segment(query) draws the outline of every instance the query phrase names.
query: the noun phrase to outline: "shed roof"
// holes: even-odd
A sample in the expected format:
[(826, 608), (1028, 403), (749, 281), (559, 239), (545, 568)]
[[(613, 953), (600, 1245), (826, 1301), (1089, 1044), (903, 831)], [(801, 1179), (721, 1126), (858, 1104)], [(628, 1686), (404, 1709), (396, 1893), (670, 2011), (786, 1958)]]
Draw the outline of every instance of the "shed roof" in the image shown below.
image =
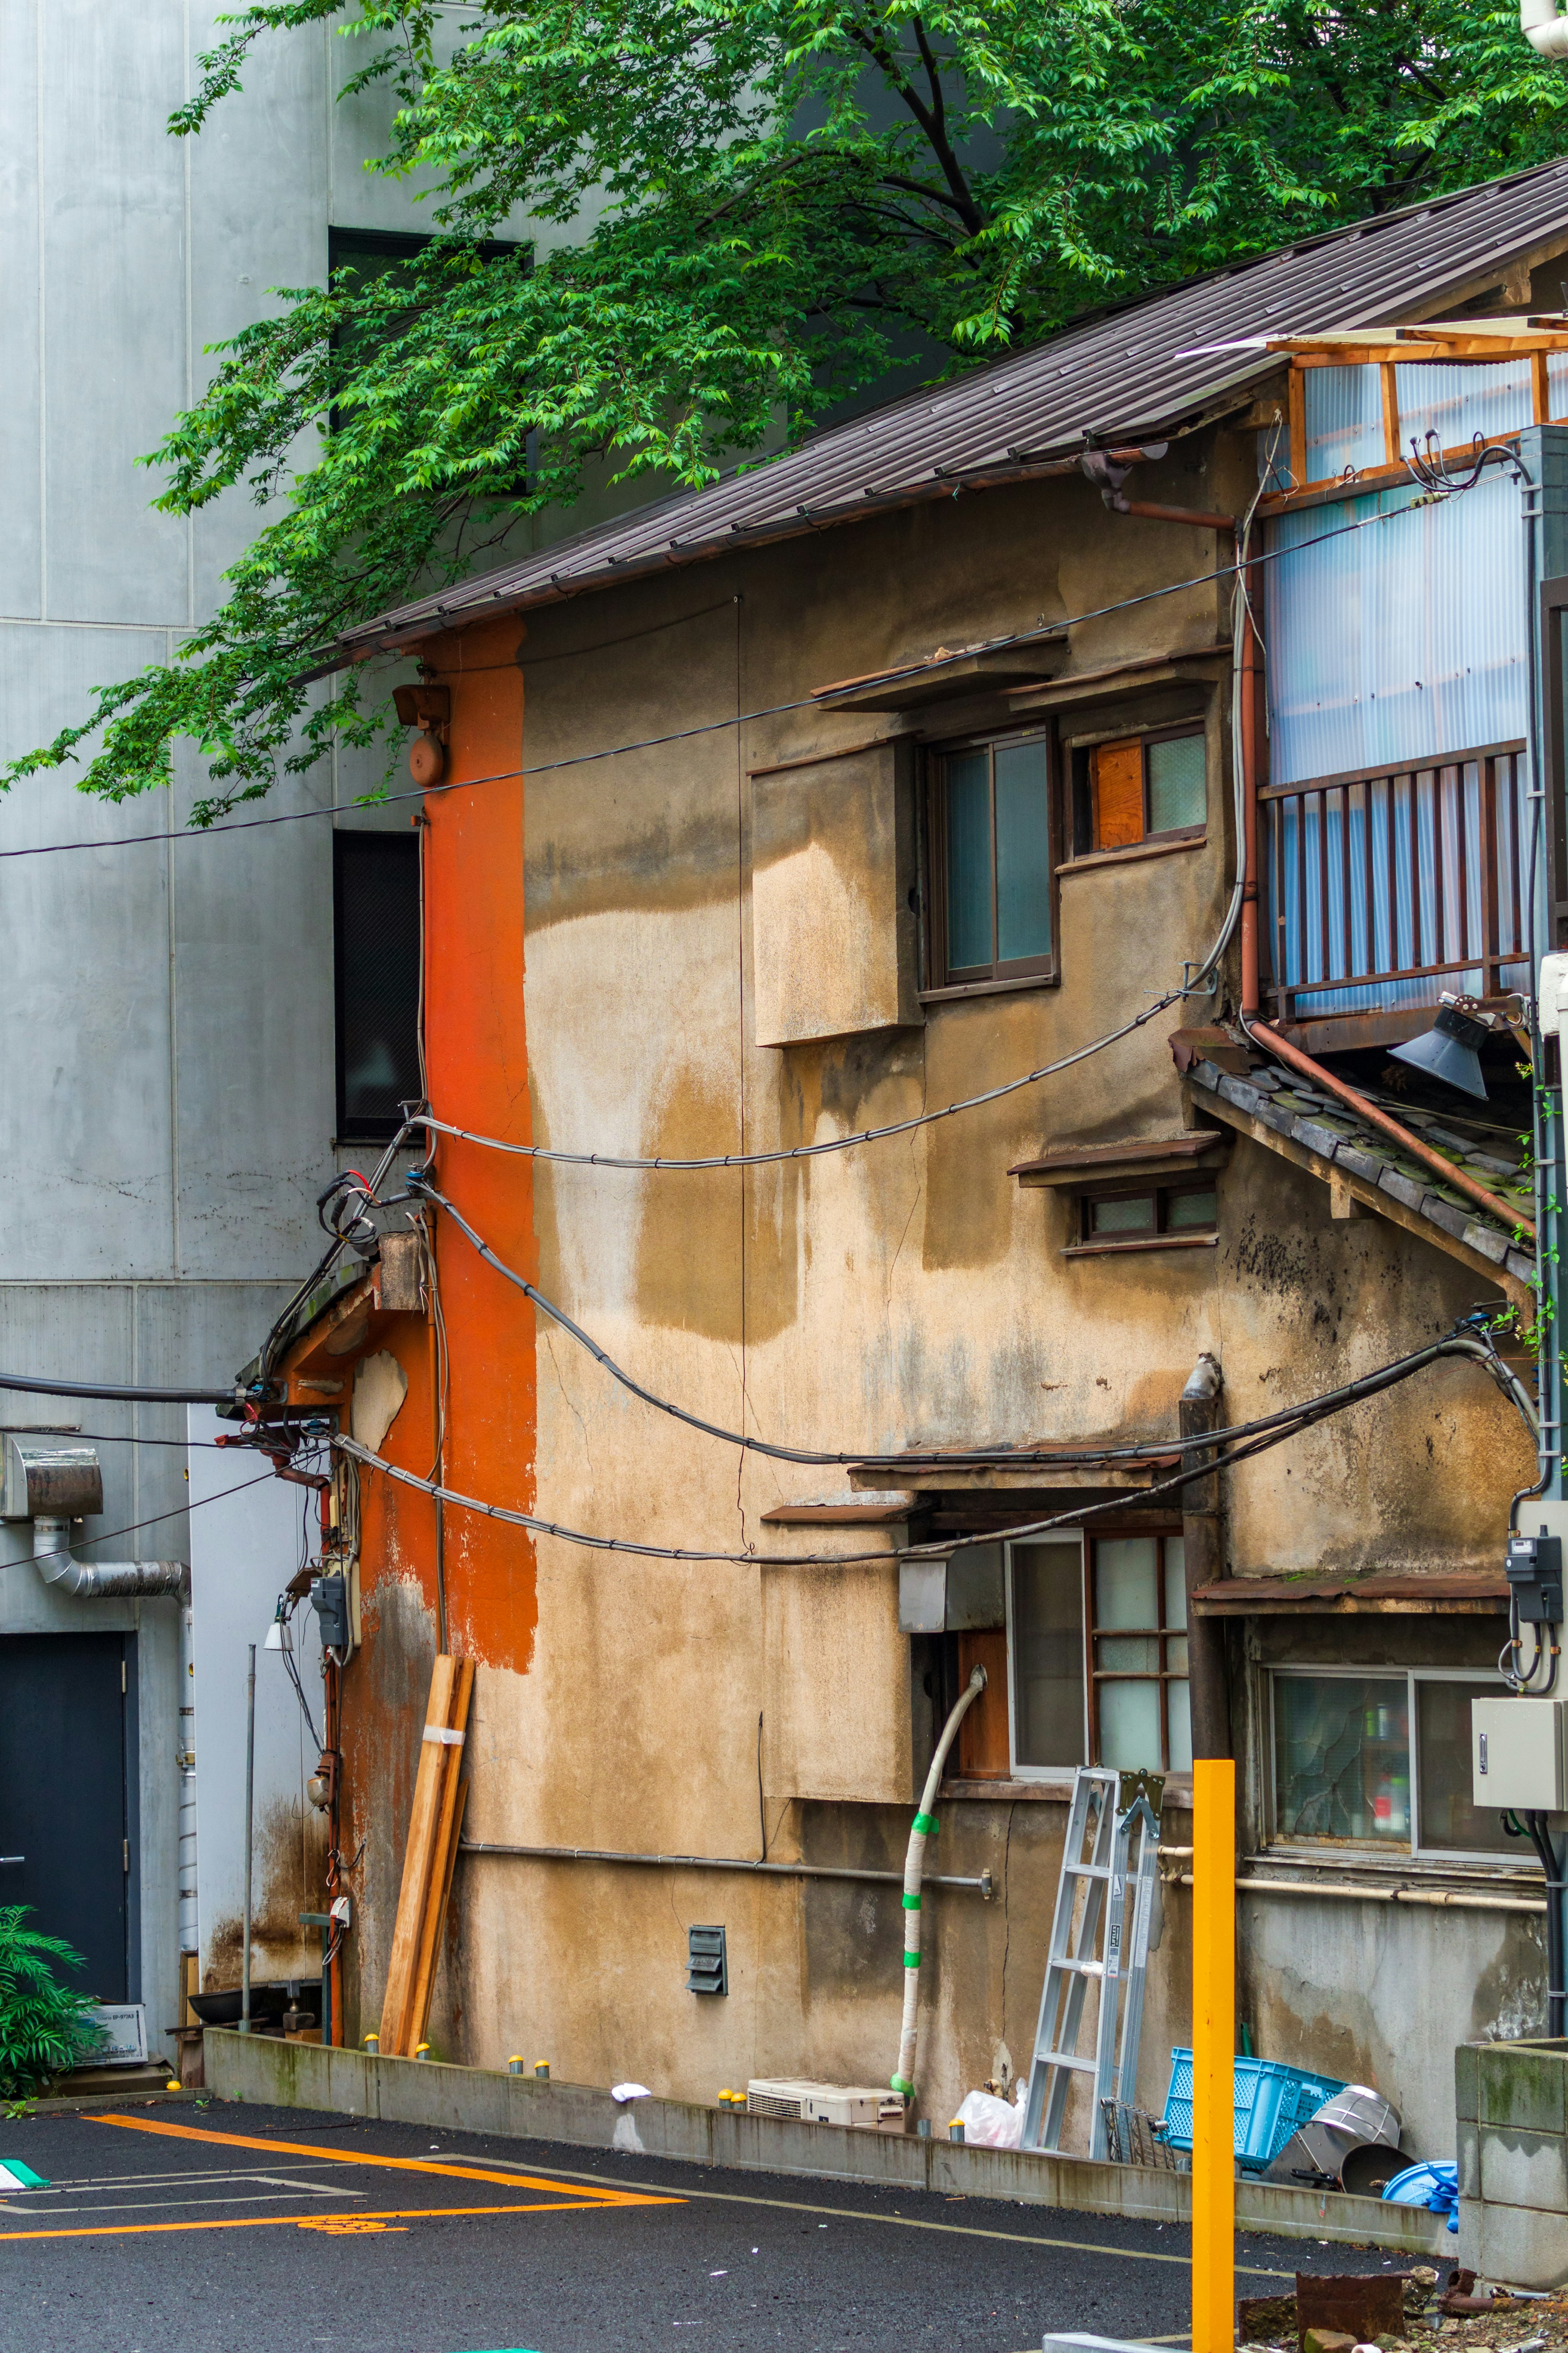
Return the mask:
[(1071, 467), (1086, 445), (1137, 444), (1190, 428), (1237, 404), (1279, 362), (1256, 339), (1430, 317), (1495, 287), (1511, 269), (1543, 259), (1568, 242), (1568, 161), (1560, 161), (1324, 235), (1092, 315), (1041, 344), (815, 435), (797, 450), (651, 504), (355, 627), (339, 639), (340, 659), (351, 659), (492, 614), (553, 602), (752, 543), (803, 534), (894, 505)]

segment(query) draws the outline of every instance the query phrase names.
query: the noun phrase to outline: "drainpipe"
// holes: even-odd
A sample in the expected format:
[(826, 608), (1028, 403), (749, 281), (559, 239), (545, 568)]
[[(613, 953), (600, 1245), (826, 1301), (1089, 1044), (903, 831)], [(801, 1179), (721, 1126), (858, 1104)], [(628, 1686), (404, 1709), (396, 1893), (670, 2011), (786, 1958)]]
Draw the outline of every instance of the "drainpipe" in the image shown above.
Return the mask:
[[(1191, 1599), (1197, 1588), (1220, 1578), (1224, 1573), (1218, 1474), (1208, 1449), (1186, 1446), (1183, 1453), (1183, 1472), (1205, 1471), (1205, 1475), (1184, 1487), (1182, 1503), (1187, 1610), (1187, 1632), (1193, 1757), (1196, 1758), (1225, 1758), (1232, 1755), (1223, 1624), (1194, 1610)], [(1218, 1426), (1223, 1376), (1217, 1358), (1206, 1352), (1199, 1357), (1179, 1400), (1179, 1429), (1184, 1440), (1207, 1433)]]
[[(187, 1593), (181, 1604), (180, 1687), (177, 1737), (177, 1754), (180, 1775), (178, 1895), (179, 1949), (183, 1957), (199, 1952), (196, 1888), (197, 1844), (195, 1682), (193, 1609)], [(182, 2003), (180, 2024), (188, 2024)]]
[(1568, 18), (1558, 15), (1554, 0), (1521, 0), (1520, 25), (1522, 35), (1540, 56), (1558, 61), (1568, 59)]
[[(1244, 1015), (1256, 1016), (1260, 1008), (1260, 985), (1258, 923), (1259, 888), (1258, 834), (1258, 641), (1248, 598), (1241, 603), (1242, 648), (1239, 688), (1239, 744), (1234, 747), (1242, 765), (1244, 882), (1240, 923), (1241, 1009)], [(1238, 565), (1245, 558), (1245, 545), (1238, 541)]]
[(948, 1754), (965, 1713), (985, 1686), (987, 1678), (984, 1666), (975, 1665), (965, 1688), (947, 1718), (931, 1760), (919, 1810), (914, 1817), (907, 1853), (902, 1900), (905, 1926), (903, 2010), (898, 2066), (889, 2083), (909, 2102), (913, 2100), (921, 1944), (921, 1892), (926, 1839), (941, 1828), (933, 1811)]

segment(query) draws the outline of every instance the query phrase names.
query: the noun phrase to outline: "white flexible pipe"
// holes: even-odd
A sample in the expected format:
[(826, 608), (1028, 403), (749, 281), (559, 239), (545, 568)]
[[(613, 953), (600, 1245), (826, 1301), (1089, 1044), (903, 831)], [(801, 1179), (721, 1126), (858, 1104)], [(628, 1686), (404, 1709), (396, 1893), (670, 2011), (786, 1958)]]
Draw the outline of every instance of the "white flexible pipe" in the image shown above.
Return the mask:
[(914, 2092), (919, 1977), (921, 1959), (921, 1893), (926, 1840), (941, 1828), (932, 1812), (947, 1757), (965, 1713), (987, 1683), (984, 1667), (974, 1666), (966, 1687), (951, 1712), (937, 1744), (918, 1810), (913, 1820), (907, 1854), (902, 1895), (905, 1926), (903, 1962), (905, 1975), (902, 2021), (898, 2067), (890, 2081), (892, 2089), (910, 2100)]
[(1568, 18), (1558, 15), (1555, 0), (1521, 0), (1520, 21), (1521, 33), (1540, 56), (1558, 61), (1568, 59)]

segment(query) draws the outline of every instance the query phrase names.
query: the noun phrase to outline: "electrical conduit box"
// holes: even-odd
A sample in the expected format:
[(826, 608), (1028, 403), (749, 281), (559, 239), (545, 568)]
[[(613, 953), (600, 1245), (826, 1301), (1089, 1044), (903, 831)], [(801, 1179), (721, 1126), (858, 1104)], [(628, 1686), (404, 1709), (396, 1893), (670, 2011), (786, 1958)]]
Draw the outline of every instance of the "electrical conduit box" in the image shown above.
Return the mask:
[(1568, 1702), (1560, 1699), (1510, 1696), (1476, 1699), (1471, 1702), (1473, 1801), (1479, 1810), (1568, 1812)]

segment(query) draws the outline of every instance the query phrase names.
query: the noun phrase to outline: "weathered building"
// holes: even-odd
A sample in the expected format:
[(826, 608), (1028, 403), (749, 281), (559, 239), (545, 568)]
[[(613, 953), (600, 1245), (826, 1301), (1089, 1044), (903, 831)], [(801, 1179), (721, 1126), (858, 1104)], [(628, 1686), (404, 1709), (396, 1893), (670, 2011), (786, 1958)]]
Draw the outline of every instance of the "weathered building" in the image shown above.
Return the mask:
[[(1514, 1309), (1508, 1364), (1527, 1376), (1535, 1259), (1518, 1028), (1489, 1032), (1482, 1105), (1389, 1057), (1427, 1029), (1445, 988), (1515, 1015), (1530, 971), (1533, 891), (1562, 888), (1526, 794), (1547, 771), (1529, 659), (1535, 585), (1568, 565), (1568, 343), (1527, 322), (1563, 311), (1568, 174), (1555, 165), (1156, 296), (816, 438), (797, 454), (596, 530), (353, 633), (343, 659), (417, 658), (447, 767), (422, 816), (425, 1071), (434, 1124), (411, 1130), (381, 1182), (383, 1231), (421, 1239), (337, 1270), (262, 1355), (278, 1396), (403, 1475), (339, 1456), (337, 1506), (354, 1574), (353, 1646), (342, 1673), (341, 1851), (358, 1909), (341, 1954), (346, 2031), (378, 2021), (432, 1657), (475, 1661), (466, 1817), (431, 2037), (447, 2054), (709, 2098), (756, 2074), (884, 2081), (899, 2052), (902, 1850), (936, 1732), (976, 1662), (988, 1672), (949, 1767), (932, 1869), (993, 1887), (939, 1889), (927, 1915), (918, 2099), (928, 2116), (1028, 2061), (1073, 1767), (1091, 1760), (1164, 1773), (1167, 1865), (1137, 2096), (1158, 2108), (1171, 2046), (1189, 2039), (1184, 1838), (1194, 1744), (1241, 1762), (1242, 2010), (1258, 2050), (1383, 2088), (1424, 2153), (1451, 2148), (1450, 2046), (1534, 2024), (1543, 2005), (1540, 1873), (1468, 1800), (1468, 1700), (1498, 1683), (1509, 1500), (1537, 1467), (1520, 1403), (1482, 1337), (1183, 1489), (1181, 1440), (1274, 1416)], [(1001, 1546), (995, 1604), (962, 1628), (900, 1626), (901, 1550), (978, 1537)], [(723, 1924), (728, 1992), (688, 1989), (689, 1930)], [(1244, 517), (1256, 639), (1233, 608), (1235, 521)]]

